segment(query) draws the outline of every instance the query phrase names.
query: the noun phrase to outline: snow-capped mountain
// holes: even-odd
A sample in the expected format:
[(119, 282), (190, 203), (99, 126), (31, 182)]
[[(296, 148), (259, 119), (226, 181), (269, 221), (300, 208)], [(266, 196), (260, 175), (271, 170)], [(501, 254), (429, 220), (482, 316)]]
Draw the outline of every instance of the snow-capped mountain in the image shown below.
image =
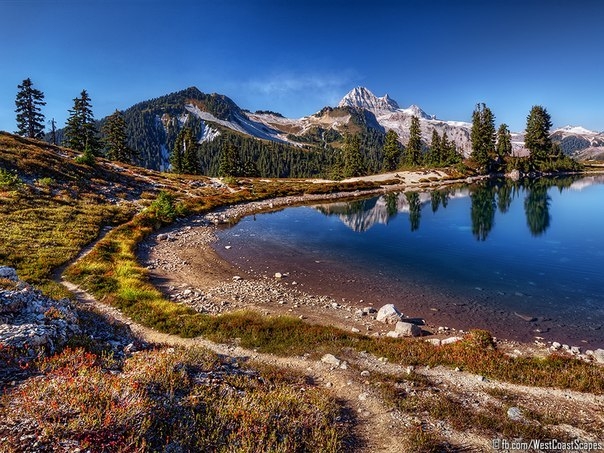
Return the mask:
[[(365, 87), (355, 87), (334, 107), (328, 106), (313, 114), (300, 118), (287, 118), (275, 112), (265, 111), (250, 112), (242, 109), (226, 96), (218, 94), (206, 94), (194, 87), (137, 104), (124, 111), (131, 146), (140, 152), (142, 165), (156, 169), (167, 169), (169, 165), (168, 158), (178, 132), (185, 124), (193, 128), (199, 143), (216, 143), (215, 148), (220, 146), (221, 135), (228, 132), (285, 146), (318, 151), (340, 146), (346, 133), (360, 133), (371, 137), (375, 146), (388, 130), (395, 130), (403, 146), (408, 143), (412, 116), (419, 118), (423, 144), (429, 146), (433, 131), (446, 135), (467, 158), (471, 152), (471, 124), (466, 122), (440, 120), (436, 115), (428, 114), (415, 104), (401, 109), (398, 103), (387, 95), (378, 97)], [(578, 126), (568, 126), (555, 130), (552, 134), (552, 139), (560, 143), (566, 153), (588, 158), (604, 153), (604, 133), (593, 132)], [(524, 145), (523, 133), (512, 133), (512, 141), (515, 152), (522, 154)]]
[(417, 105), (412, 105), (405, 109), (399, 108), (398, 103), (386, 95), (379, 98), (366, 88), (362, 87), (357, 87), (352, 90), (340, 101), (339, 106), (348, 106), (368, 110), (374, 114), (378, 123), (386, 130), (393, 130), (398, 134), (400, 141), (405, 145), (408, 141), (412, 116), (418, 117), (422, 134), (422, 139), (428, 145), (432, 136), (432, 131), (436, 130), (441, 136), (446, 132), (448, 139), (454, 141), (466, 157), (471, 153), (470, 132), (472, 124), (458, 121), (445, 121), (437, 119), (436, 115), (429, 115)]
[(399, 105), (386, 94), (382, 97), (377, 97), (365, 87), (356, 87), (345, 95), (339, 103), (337, 107), (352, 107), (365, 109), (370, 111), (377, 116), (383, 113), (389, 112), (393, 112), (399, 109)]
[(552, 140), (559, 143), (565, 153), (570, 155), (574, 155), (583, 158), (591, 158), (604, 153), (604, 133), (589, 130), (580, 126), (567, 126), (554, 130), (551, 135)]

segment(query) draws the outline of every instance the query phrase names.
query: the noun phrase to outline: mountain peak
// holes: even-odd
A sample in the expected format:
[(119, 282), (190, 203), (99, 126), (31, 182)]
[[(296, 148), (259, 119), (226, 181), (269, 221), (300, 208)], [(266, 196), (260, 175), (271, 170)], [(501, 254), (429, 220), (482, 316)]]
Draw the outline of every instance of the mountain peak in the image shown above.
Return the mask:
[(354, 88), (344, 96), (338, 105), (338, 107), (354, 107), (366, 109), (377, 115), (381, 113), (392, 112), (399, 108), (398, 104), (386, 94), (382, 97), (375, 96), (371, 91), (364, 87), (359, 86)]
[(429, 115), (425, 112), (418, 106), (414, 104), (405, 109), (402, 109), (403, 112), (417, 117), (420, 119), (426, 119), (430, 120), (432, 119), (436, 119), (436, 115)]

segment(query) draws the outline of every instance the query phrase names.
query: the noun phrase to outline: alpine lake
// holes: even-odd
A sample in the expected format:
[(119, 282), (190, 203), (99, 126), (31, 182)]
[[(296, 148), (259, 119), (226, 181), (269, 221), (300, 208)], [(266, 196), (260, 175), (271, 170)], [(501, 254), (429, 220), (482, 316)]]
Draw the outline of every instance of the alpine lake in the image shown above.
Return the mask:
[(604, 347), (604, 176), (527, 179), (515, 182), (509, 179), (489, 179), (465, 186), (449, 187), (431, 191), (392, 193), (349, 201), (286, 208), (279, 211), (248, 216), (233, 226), (219, 231), (216, 249), (221, 256), (253, 275), (272, 277), (276, 271), (285, 274), (287, 282), (306, 292), (328, 295), (361, 306), (394, 303), (405, 315), (424, 318), (429, 325), (461, 329), (482, 328), (501, 338), (527, 342), (558, 342), (590, 349)]

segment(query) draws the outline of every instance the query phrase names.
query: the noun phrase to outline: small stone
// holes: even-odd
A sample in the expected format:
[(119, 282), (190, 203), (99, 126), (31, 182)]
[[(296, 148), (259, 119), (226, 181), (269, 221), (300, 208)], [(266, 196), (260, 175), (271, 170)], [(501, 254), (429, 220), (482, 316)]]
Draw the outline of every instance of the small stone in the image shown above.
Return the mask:
[(437, 338), (429, 338), (431, 339), (427, 339), (426, 342), (430, 343), (435, 346), (440, 346), (441, 344), (441, 340)]
[(580, 348), (576, 346), (572, 346), (570, 349), (571, 353), (575, 355), (577, 355), (581, 353), (581, 352)]
[(228, 245), (223, 247), (227, 250), (228, 250), (232, 248), (232, 246)]
[(360, 375), (363, 377), (368, 377), (370, 376), (370, 372), (368, 370), (365, 370), (361, 371)]
[(233, 275), (233, 280), (236, 281), (241, 281), (243, 278), (241, 276), (235, 275), (234, 277)]
[(360, 330), (358, 328), (354, 327), (352, 327), (351, 331), (354, 333), (360, 333)]
[(367, 399), (369, 395), (366, 393), (362, 393), (360, 394), (359, 394), (358, 398), (360, 401), (364, 401), (367, 400)]
[(346, 361), (342, 361), (342, 363), (340, 365), (340, 369), (344, 369), (344, 370), (348, 369), (348, 366)]
[(342, 363), (340, 359), (331, 354), (325, 354), (321, 359), (322, 362), (332, 366), (339, 367)]
[(459, 372), (461, 371), (461, 368), (457, 367), (454, 369), (454, 371)]
[(414, 366), (407, 366), (405, 370), (408, 375), (409, 375), (413, 373), (415, 369)]
[(563, 346), (558, 342), (554, 341), (551, 346), (551, 349), (554, 350), (558, 350)]
[(276, 272), (274, 275), (275, 278), (277, 279), (281, 279), (283, 276), (283, 274), (279, 272)]
[(329, 388), (333, 387), (333, 383), (329, 382), (328, 381), (325, 385), (325, 387)]
[(508, 418), (514, 421), (522, 421), (524, 417), (521, 409), (517, 407), (510, 407), (507, 412), (507, 414)]
[(462, 340), (462, 338), (460, 337), (451, 337), (441, 340), (441, 344), (444, 345), (452, 344), (458, 342)]
[(301, 316), (300, 314), (299, 319), (302, 320), (306, 319), (306, 316), (302, 315)]

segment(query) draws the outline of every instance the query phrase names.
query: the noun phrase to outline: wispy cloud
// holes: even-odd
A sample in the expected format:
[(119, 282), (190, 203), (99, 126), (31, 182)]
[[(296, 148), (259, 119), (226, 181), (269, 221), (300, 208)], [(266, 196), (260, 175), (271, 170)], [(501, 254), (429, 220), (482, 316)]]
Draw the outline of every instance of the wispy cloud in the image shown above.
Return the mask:
[(288, 96), (295, 93), (304, 92), (328, 92), (341, 89), (348, 86), (351, 82), (352, 78), (350, 74), (320, 74), (304, 74), (283, 73), (279, 74), (274, 74), (268, 77), (261, 79), (250, 80), (247, 85), (249, 89), (265, 95), (276, 96)]

